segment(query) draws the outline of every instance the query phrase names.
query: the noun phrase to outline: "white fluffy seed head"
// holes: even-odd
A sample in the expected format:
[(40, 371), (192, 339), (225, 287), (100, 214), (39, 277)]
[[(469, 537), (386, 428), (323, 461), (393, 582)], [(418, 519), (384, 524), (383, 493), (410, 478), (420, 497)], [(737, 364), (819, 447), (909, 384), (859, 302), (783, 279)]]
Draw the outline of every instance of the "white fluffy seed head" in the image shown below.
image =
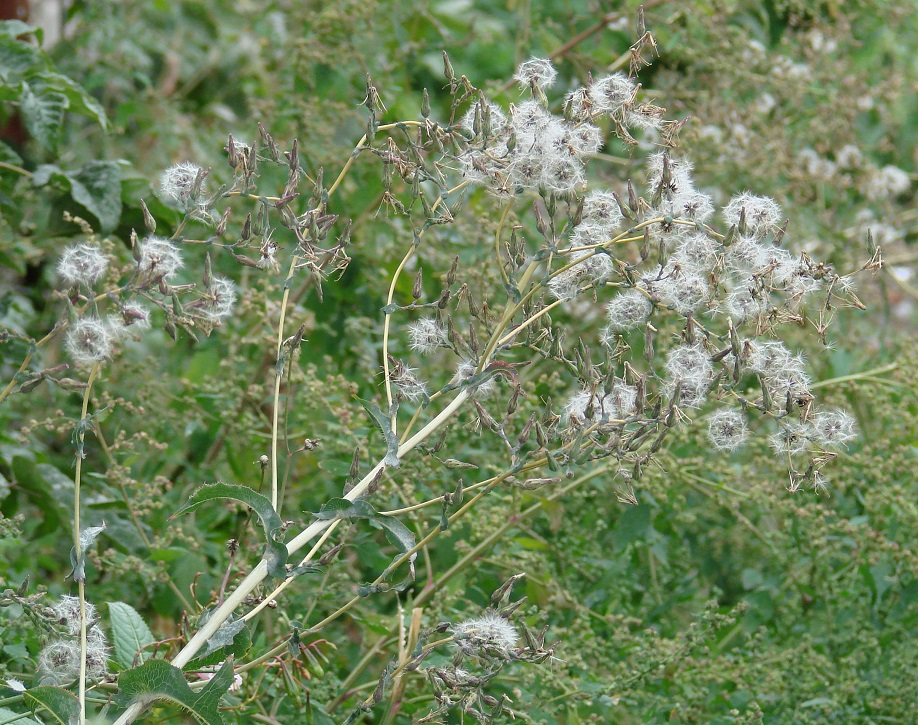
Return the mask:
[(680, 392), (679, 403), (688, 407), (701, 407), (707, 395), (707, 388), (713, 378), (713, 365), (708, 354), (700, 344), (693, 345), (682, 345), (673, 349), (669, 352), (665, 366), (667, 377), (665, 388), (672, 396), (678, 388)]
[(856, 437), (856, 423), (854, 417), (845, 411), (838, 409), (826, 409), (818, 412), (814, 415), (811, 423), (815, 438), (820, 445), (827, 446), (836, 446), (846, 442)]
[(670, 305), (681, 315), (685, 316), (700, 309), (710, 297), (710, 287), (702, 275), (686, 271), (682, 271), (672, 274), (653, 285), (662, 302)]
[(408, 325), (409, 345), (410, 349), (425, 354), (430, 353), (447, 342), (447, 332), (434, 318), (422, 318)]
[(169, 278), (183, 266), (183, 261), (181, 251), (177, 245), (170, 240), (154, 236), (150, 236), (139, 242), (140, 248), (138, 266), (139, 273), (154, 280)]
[[(477, 365), (473, 360), (461, 360), (457, 368), (456, 377), (460, 383), (464, 383), (474, 377)], [(493, 375), (476, 384), (473, 390), (473, 397), (479, 398), (488, 396), (496, 390), (496, 381)]]
[(613, 331), (625, 331), (643, 325), (651, 314), (653, 306), (649, 298), (641, 290), (631, 289), (617, 296), (607, 304), (606, 308), (609, 325), (609, 329)]
[(217, 322), (221, 321), (232, 314), (236, 300), (235, 284), (226, 278), (214, 276), (202, 299), (203, 304), (201, 309), (205, 317), (212, 321)]
[(458, 650), (468, 656), (481, 656), (494, 655), (507, 657), (517, 645), (519, 639), (519, 635), (515, 627), (507, 620), (494, 612), (486, 612), (483, 616), (457, 623), (453, 629), (455, 638), (454, 643)]
[(549, 59), (537, 58), (534, 57), (520, 64), (517, 69), (513, 77), (523, 90), (533, 87), (542, 90), (551, 86), (554, 82), (558, 73)]
[(88, 244), (82, 243), (66, 249), (63, 253), (57, 267), (60, 277), (69, 285), (83, 285), (90, 286), (103, 276), (108, 266), (108, 260), (98, 247)]
[(595, 190), (589, 193), (584, 199), (582, 219), (581, 223), (591, 223), (595, 224), (607, 232), (612, 232), (619, 227), (623, 219), (623, 215), (613, 193)]
[(622, 73), (616, 73), (601, 77), (593, 81), (588, 88), (589, 99), (592, 106), (592, 113), (613, 115), (621, 112), (622, 108), (633, 103), (636, 87), (633, 81)]
[(416, 402), (428, 399), (428, 392), (426, 384), (417, 377), (415, 369), (399, 364), (396, 369), (391, 375), (390, 379), (400, 398), (412, 402)]
[[(201, 167), (191, 162), (184, 162), (172, 166), (166, 169), (161, 178), (161, 193), (163, 197), (177, 201), (183, 204), (196, 201), (193, 197), (195, 184), (198, 177), (203, 171)], [(198, 190), (198, 195), (203, 194), (204, 184), (202, 180)]]
[[(78, 597), (63, 595), (50, 611), (51, 617), (55, 623), (62, 626), (73, 636), (79, 635), (81, 629), (80, 608), (80, 601)], [(85, 606), (86, 621), (92, 623), (98, 619), (96, 608), (92, 603), (86, 601)]]
[(65, 340), (65, 348), (75, 362), (83, 364), (95, 363), (109, 358), (112, 352), (112, 334), (111, 329), (104, 321), (91, 317), (86, 317), (75, 322), (68, 329)]
[(723, 211), (724, 220), (729, 226), (738, 225), (742, 214), (745, 213), (746, 231), (758, 237), (764, 236), (768, 232), (776, 230), (782, 221), (782, 211), (779, 205), (772, 199), (768, 197), (755, 195), (749, 192), (743, 192), (733, 197)]
[(709, 440), (716, 449), (726, 451), (733, 451), (744, 443), (748, 434), (748, 430), (744, 416), (736, 410), (722, 409), (714, 412), (709, 419), (708, 432)]
[(122, 306), (121, 311), (121, 315), (123, 324), (136, 330), (145, 330), (150, 329), (151, 325), (150, 316), (150, 310), (145, 306), (135, 302), (131, 302)]

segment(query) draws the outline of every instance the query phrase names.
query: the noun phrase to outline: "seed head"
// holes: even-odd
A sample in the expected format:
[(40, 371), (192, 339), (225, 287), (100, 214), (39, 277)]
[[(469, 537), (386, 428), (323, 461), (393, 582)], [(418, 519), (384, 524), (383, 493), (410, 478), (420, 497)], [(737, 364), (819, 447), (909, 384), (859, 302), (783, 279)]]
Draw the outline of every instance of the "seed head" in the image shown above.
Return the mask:
[(856, 437), (856, 428), (855, 419), (848, 412), (838, 409), (826, 409), (816, 413), (812, 421), (814, 437), (819, 444), (825, 446), (833, 446), (841, 444)]
[(87, 364), (104, 360), (110, 356), (112, 351), (112, 333), (110, 327), (100, 320), (92, 317), (86, 317), (72, 324), (67, 332), (65, 346), (68, 352), (76, 363)]
[(557, 76), (557, 72), (550, 60), (538, 58), (532, 58), (519, 65), (513, 77), (518, 83), (522, 91), (531, 88), (544, 89), (552, 86)]
[[(51, 609), (50, 614), (54, 622), (65, 627), (68, 633), (73, 636), (79, 635), (81, 627), (79, 598), (64, 594), (60, 599)], [(87, 622), (92, 623), (96, 622), (98, 618), (96, 606), (89, 602), (85, 602), (85, 614)]]
[(653, 306), (648, 296), (638, 289), (631, 289), (617, 296), (607, 304), (606, 310), (609, 322), (609, 331), (625, 331), (644, 324), (652, 312)]
[(622, 107), (633, 102), (636, 89), (634, 82), (621, 72), (595, 79), (588, 89), (589, 97), (593, 113), (612, 115), (621, 111)]
[(460, 652), (467, 656), (497, 655), (503, 657), (508, 657), (519, 641), (519, 635), (515, 627), (508, 621), (496, 613), (489, 611), (480, 617), (464, 621), (454, 626), (455, 645)]
[[(184, 162), (172, 166), (166, 169), (161, 178), (161, 192), (162, 196), (179, 202), (183, 204), (196, 200), (192, 198), (198, 177), (203, 171), (201, 167), (191, 162)], [(203, 191), (204, 185), (202, 180), (198, 190), (199, 196)]]
[(152, 280), (167, 279), (183, 266), (183, 261), (180, 249), (171, 240), (153, 236), (149, 236), (139, 243), (140, 247), (138, 266), (138, 271)]
[(779, 205), (772, 199), (768, 197), (755, 195), (749, 192), (743, 192), (734, 196), (723, 211), (724, 220), (730, 226), (739, 224), (740, 218), (744, 211), (747, 232), (761, 238), (767, 233), (774, 230), (780, 225), (782, 218), (782, 211)]
[(584, 200), (582, 222), (594, 223), (605, 231), (610, 232), (618, 228), (623, 219), (623, 215), (613, 194), (609, 192), (604, 192), (596, 190), (589, 193)]
[(90, 286), (103, 276), (108, 266), (108, 260), (96, 246), (88, 244), (79, 244), (65, 250), (62, 255), (57, 268), (60, 276), (69, 286), (81, 285)]
[(679, 403), (688, 407), (701, 407), (707, 395), (707, 388), (713, 377), (713, 366), (709, 356), (701, 346), (696, 344), (676, 347), (669, 352), (665, 366), (668, 377), (665, 386), (669, 394), (673, 394), (677, 388), (681, 391)]
[(122, 323), (137, 330), (146, 330), (151, 327), (150, 316), (150, 311), (147, 307), (135, 302), (131, 302), (122, 306), (121, 311)]
[(202, 299), (203, 304), (202, 311), (207, 318), (215, 322), (221, 321), (232, 314), (236, 300), (235, 285), (229, 280), (225, 278), (214, 276), (209, 287)]
[(742, 414), (736, 411), (727, 409), (721, 409), (713, 413), (709, 421), (708, 432), (709, 439), (716, 449), (726, 451), (732, 451), (742, 445), (747, 438), (748, 432), (745, 420)]
[(409, 345), (410, 349), (427, 355), (446, 343), (447, 339), (446, 330), (442, 328), (434, 318), (423, 318), (408, 325)]

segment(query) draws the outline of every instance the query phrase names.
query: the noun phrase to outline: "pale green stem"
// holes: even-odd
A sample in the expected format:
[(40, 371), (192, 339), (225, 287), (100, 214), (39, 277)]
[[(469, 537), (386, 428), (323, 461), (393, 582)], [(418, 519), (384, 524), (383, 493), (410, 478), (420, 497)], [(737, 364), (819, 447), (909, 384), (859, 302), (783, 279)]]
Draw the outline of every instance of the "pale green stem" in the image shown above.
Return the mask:
[(892, 363), (887, 365), (875, 368), (862, 372), (820, 381), (809, 386), (812, 389), (829, 386), (846, 382), (864, 379), (871, 379), (875, 376), (881, 374), (894, 371), (899, 367), (898, 363)]
[[(93, 366), (84, 392), (80, 419), (78, 425), (76, 446), (77, 450), (74, 479), (74, 528), (73, 533), (75, 558), (78, 563), (82, 555), (80, 539), (81, 528), (80, 505), (83, 446), (85, 439), (85, 423), (87, 416), (92, 387), (99, 371), (101, 363), (96, 362)], [(86, 721), (86, 669), (87, 641), (85, 583), (82, 577), (78, 582), (78, 590), (80, 613), (80, 668), (78, 688), (78, 696), (80, 713), (79, 718), (80, 725), (84, 725)]]
[(274, 395), (273, 401), (271, 451), (271, 504), (275, 511), (279, 513), (278, 490), (278, 465), (277, 458), (279, 415), (280, 406), (279, 399), (284, 366), (280, 365), (284, 336), (285, 316), (290, 293), (290, 284), (297, 264), (300, 260), (299, 256), (294, 254), (285, 282), (278, 327), (276, 355)]

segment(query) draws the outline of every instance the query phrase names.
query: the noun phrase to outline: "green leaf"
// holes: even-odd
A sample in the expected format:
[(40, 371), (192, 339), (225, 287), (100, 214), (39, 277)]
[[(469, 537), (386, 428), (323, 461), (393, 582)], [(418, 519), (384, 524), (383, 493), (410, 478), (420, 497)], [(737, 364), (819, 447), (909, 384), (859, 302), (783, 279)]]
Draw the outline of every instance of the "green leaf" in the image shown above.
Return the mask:
[(64, 689), (50, 686), (39, 686), (28, 690), (23, 693), (24, 700), (34, 713), (41, 707), (60, 725), (70, 725), (71, 720), (79, 717), (80, 711), (79, 702), (76, 696)]
[(285, 568), (288, 552), (282, 540), (282, 531), (283, 523), (267, 498), (247, 487), (234, 484), (215, 483), (204, 485), (192, 493), (187, 503), (169, 518), (172, 519), (195, 510), (205, 503), (215, 499), (227, 498), (239, 501), (253, 509), (259, 517), (266, 533), (266, 548), (264, 556), (270, 574), (276, 578), (285, 579), (287, 574)]
[(112, 231), (120, 219), (122, 206), (121, 197), (121, 172), (119, 164), (113, 161), (95, 161), (87, 164), (77, 171), (66, 174), (71, 181), (71, 197), (92, 213), (99, 221), (103, 232)]
[(15, 725), (41, 725), (39, 722), (26, 715), (19, 715), (18, 719), (12, 720), (19, 714), (4, 707), (0, 707), (0, 722), (7, 723), (15, 723)]
[(0, 86), (10, 83), (28, 71), (37, 67), (44, 68), (48, 65), (45, 54), (39, 49), (32, 45), (7, 35), (0, 34), (0, 66), (3, 70), (0, 74)]
[(17, 38), (24, 35), (34, 35), (40, 44), (43, 40), (43, 29), (31, 26), (19, 20), (5, 20), (0, 22), (0, 37), (8, 37)]
[(387, 467), (397, 468), (400, 464), (398, 457), (398, 437), (392, 429), (390, 418), (382, 412), (380, 408), (371, 402), (358, 398), (357, 399), (360, 403), (375, 420), (382, 432), (386, 441), (387, 447), (387, 452), (384, 463)]
[[(114, 649), (114, 659), (125, 669), (133, 667), (135, 662), (135, 656), (146, 646), (152, 644), (155, 640), (150, 630), (138, 612), (128, 604), (121, 602), (109, 602), (108, 606)], [(142, 655), (143, 659), (151, 657), (151, 652), (145, 651)]]
[(121, 167), (118, 161), (93, 161), (74, 171), (66, 171), (53, 164), (44, 164), (37, 167), (30, 180), (34, 187), (41, 187), (53, 184), (69, 192), (71, 198), (93, 214), (98, 220), (102, 231), (111, 231), (120, 220), (122, 207), (121, 194)]
[(109, 130), (109, 122), (105, 113), (104, 109), (98, 101), (77, 83), (68, 77), (52, 71), (43, 70), (36, 72), (30, 72), (26, 74), (25, 78), (38, 95), (51, 92), (59, 93), (67, 98), (70, 111), (93, 119), (105, 130)]
[(25, 126), (33, 138), (45, 149), (53, 152), (56, 148), (62, 129), (64, 113), (70, 103), (64, 94), (54, 92), (38, 95), (34, 93), (28, 84), (24, 83), (20, 104), (20, 110)]
[[(380, 514), (368, 503), (364, 500), (351, 501), (341, 498), (337, 498), (329, 501), (321, 507), (320, 511), (311, 515), (319, 520), (352, 519), (366, 519), (375, 522), (385, 530), (388, 539), (398, 550), (402, 554), (406, 553), (414, 547), (416, 542), (414, 534), (398, 519)], [(416, 553), (411, 556), (411, 563), (415, 559)]]
[(218, 709), (220, 699), (233, 683), (233, 658), (228, 658), (214, 676), (200, 692), (194, 693), (187, 683), (181, 670), (162, 660), (151, 660), (136, 668), (121, 673), (118, 680), (119, 692), (114, 699), (117, 704), (125, 708), (136, 702), (144, 704), (162, 700), (166, 700), (187, 710), (198, 722), (207, 725), (225, 725)]
[[(252, 642), (251, 633), (245, 625), (245, 621), (240, 619), (226, 623), (208, 640), (204, 652), (191, 660), (183, 669), (191, 670), (218, 664), (231, 656), (235, 658), (243, 657), (248, 651)], [(202, 627), (212, 612), (208, 612), (198, 620), (198, 628)]]

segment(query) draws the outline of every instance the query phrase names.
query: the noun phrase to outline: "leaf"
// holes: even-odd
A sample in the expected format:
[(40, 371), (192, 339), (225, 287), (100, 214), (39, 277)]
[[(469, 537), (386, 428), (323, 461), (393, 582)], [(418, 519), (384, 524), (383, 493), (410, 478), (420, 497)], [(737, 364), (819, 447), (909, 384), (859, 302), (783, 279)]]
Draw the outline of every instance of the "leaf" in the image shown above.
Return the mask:
[[(230, 657), (238, 658), (243, 656), (248, 652), (252, 642), (251, 633), (245, 625), (245, 621), (240, 619), (234, 622), (229, 622), (223, 625), (207, 642), (204, 652), (190, 661), (183, 669), (192, 670), (217, 664)], [(198, 622), (198, 629), (206, 622), (206, 617), (202, 616)]]
[(68, 691), (61, 688), (49, 686), (39, 686), (28, 690), (23, 693), (24, 700), (34, 713), (40, 708), (44, 708), (59, 725), (69, 725), (73, 718), (79, 719), (80, 710), (78, 698)]
[(86, 208), (98, 219), (103, 232), (112, 231), (120, 219), (122, 206), (121, 197), (121, 172), (119, 164), (113, 161), (95, 161), (87, 164), (74, 173), (66, 174), (71, 181), (71, 197)]
[(125, 708), (136, 702), (143, 703), (165, 700), (178, 705), (188, 711), (198, 722), (207, 725), (225, 725), (218, 709), (220, 699), (233, 683), (233, 658), (228, 658), (213, 677), (199, 693), (193, 692), (187, 683), (181, 670), (162, 660), (151, 660), (136, 668), (122, 672), (118, 679), (119, 692), (114, 698), (116, 703)]
[(31, 182), (34, 187), (41, 187), (53, 184), (69, 192), (72, 199), (84, 207), (98, 219), (102, 231), (111, 231), (120, 220), (122, 207), (121, 194), (121, 165), (115, 161), (93, 161), (74, 171), (66, 171), (53, 164), (41, 164), (32, 175)]
[(253, 509), (259, 517), (266, 533), (266, 548), (264, 556), (270, 574), (276, 578), (285, 579), (287, 574), (285, 568), (288, 552), (282, 541), (282, 533), (283, 523), (267, 498), (247, 487), (234, 484), (216, 483), (203, 485), (192, 494), (187, 503), (170, 517), (170, 521), (181, 515), (195, 510), (205, 503), (214, 499), (227, 498), (239, 501)]
[[(368, 503), (364, 500), (351, 501), (341, 498), (337, 498), (329, 501), (321, 507), (320, 511), (311, 515), (319, 520), (352, 519), (368, 519), (380, 525), (385, 531), (388, 539), (398, 550), (402, 554), (406, 553), (414, 547), (416, 542), (414, 534), (398, 519), (380, 514)], [(412, 564), (416, 557), (416, 553), (411, 556)]]
[(25, 125), (31, 136), (44, 148), (49, 151), (55, 152), (62, 128), (64, 113), (70, 103), (64, 94), (53, 92), (40, 95), (35, 94), (27, 84), (23, 82), (23, 89), (20, 104), (20, 111)]
[(0, 77), (0, 86), (6, 85), (30, 70), (37, 67), (44, 68), (48, 65), (45, 54), (39, 49), (30, 44), (4, 34), (0, 34), (0, 68), (4, 69)]
[[(125, 669), (133, 667), (135, 662), (135, 656), (146, 646), (152, 644), (155, 640), (150, 630), (138, 612), (128, 604), (121, 602), (109, 602), (108, 606), (114, 649), (114, 659)], [(144, 660), (151, 656), (150, 651), (141, 653)]]
[(41, 725), (39, 722), (25, 715), (19, 715), (18, 719), (12, 720), (19, 714), (4, 707), (0, 707), (0, 722), (9, 723), (15, 723), (15, 725)]
[(380, 408), (371, 402), (358, 398), (357, 399), (360, 403), (375, 420), (382, 432), (387, 444), (387, 452), (384, 463), (387, 467), (397, 468), (400, 464), (398, 457), (398, 437), (392, 429), (390, 418), (382, 412)]
[(17, 38), (24, 35), (34, 35), (40, 44), (43, 42), (43, 29), (31, 26), (19, 20), (8, 20), (0, 21), (0, 37), (6, 37)]
[(109, 123), (103, 107), (96, 99), (77, 83), (67, 76), (52, 71), (43, 70), (36, 72), (30, 72), (26, 74), (25, 79), (39, 95), (48, 92), (58, 92), (67, 98), (70, 111), (94, 119), (104, 131), (109, 129)]

